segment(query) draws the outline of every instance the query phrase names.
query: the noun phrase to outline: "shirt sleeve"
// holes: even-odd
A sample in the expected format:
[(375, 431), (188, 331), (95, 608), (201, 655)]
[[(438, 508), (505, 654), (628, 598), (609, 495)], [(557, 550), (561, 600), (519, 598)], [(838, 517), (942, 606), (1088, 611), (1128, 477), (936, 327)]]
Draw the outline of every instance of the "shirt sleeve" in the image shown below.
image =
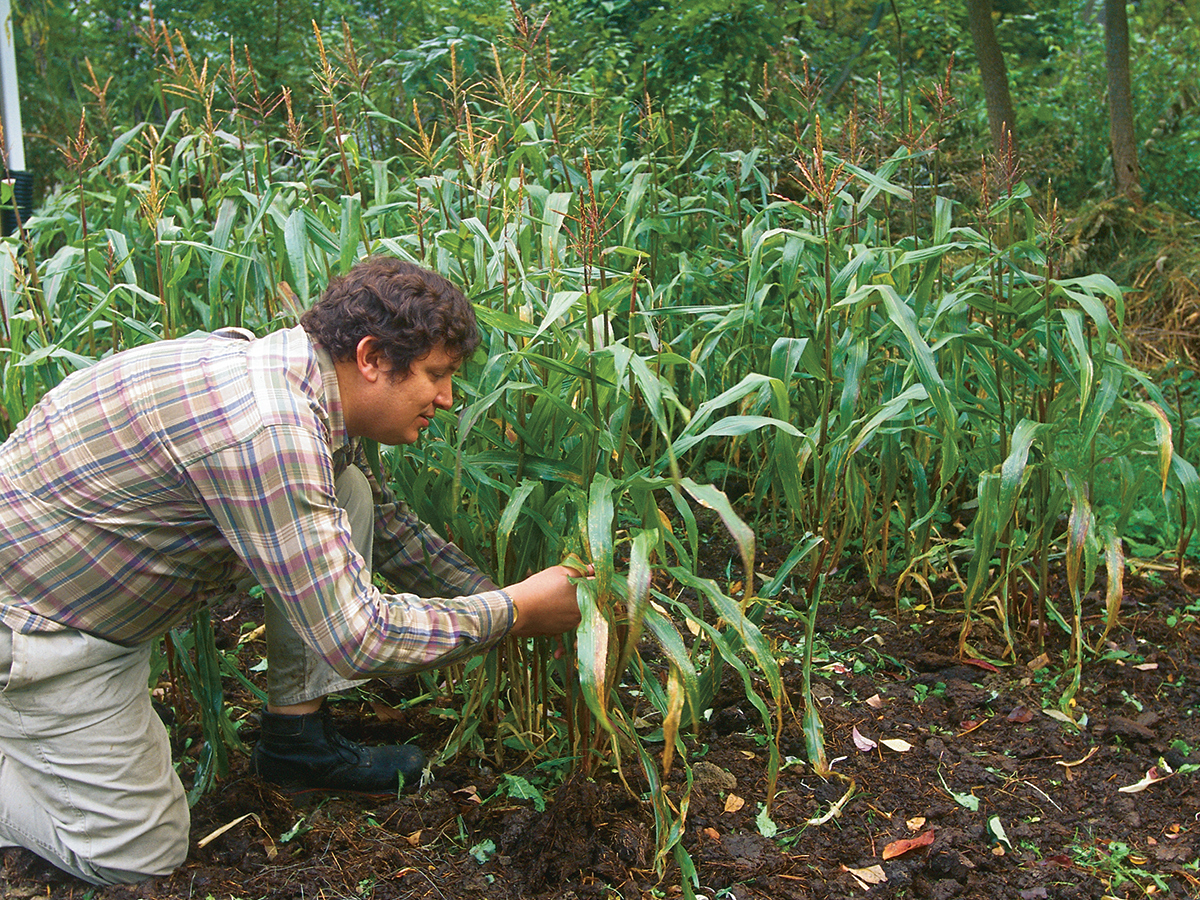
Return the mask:
[[(414, 593), (383, 594), (372, 584), (368, 567), (353, 545), (346, 515), (335, 500), (332, 462), (325, 441), (296, 424), (266, 426), (249, 438), (188, 464), (188, 474), (220, 531), (257, 580), (279, 603), (300, 636), (341, 675), (352, 678), (409, 672), (453, 662), (496, 642), (512, 628), (513, 603), (506, 593), (477, 578), (430, 576), (430, 584), (473, 585), (468, 595), (423, 598)], [(444, 546), (431, 549), (442, 573), (462, 565), (461, 552), (456, 556)], [(428, 539), (422, 526), (409, 542), (410, 549)]]
[(367, 476), (374, 496), (375, 512), (375, 533), (374, 560), (375, 570), (397, 588), (424, 596), (460, 595), (499, 590), (498, 586), (490, 580), (460, 548), (444, 539), (415, 515), (385, 487), (380, 485), (360, 446), (357, 450), (355, 462)]

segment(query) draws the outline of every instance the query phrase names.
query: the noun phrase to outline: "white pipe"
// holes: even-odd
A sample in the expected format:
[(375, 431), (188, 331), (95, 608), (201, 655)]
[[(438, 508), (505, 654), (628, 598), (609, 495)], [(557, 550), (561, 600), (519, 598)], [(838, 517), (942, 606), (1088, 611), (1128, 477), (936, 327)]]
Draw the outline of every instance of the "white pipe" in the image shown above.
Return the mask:
[(13, 23), (10, 0), (0, 0), (0, 103), (2, 107), (2, 121), (8, 171), (13, 172), (25, 171), (25, 157), (13, 31)]

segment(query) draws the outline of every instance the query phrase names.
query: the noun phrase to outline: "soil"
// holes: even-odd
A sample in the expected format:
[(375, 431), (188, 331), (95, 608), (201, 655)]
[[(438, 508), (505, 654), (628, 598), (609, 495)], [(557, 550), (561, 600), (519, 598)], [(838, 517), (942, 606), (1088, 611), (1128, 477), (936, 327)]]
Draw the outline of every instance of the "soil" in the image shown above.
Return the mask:
[[(1196, 574), (1182, 584), (1171, 572), (1143, 569), (1126, 577), (1120, 624), (1085, 666), (1073, 714), (1086, 724), (1078, 729), (1052, 716), (1064, 686), (1062, 635), (1050, 628), (1046, 660), (1030, 635), (1019, 635), (1013, 664), (984, 615), (970, 638), (982, 660), (957, 659), (959, 612), (949, 596), (922, 608), (887, 587), (847, 578), (827, 590), (818, 621), (815, 690), (834, 776), (820, 778), (805, 762), (799, 648), (804, 630), (796, 615), (768, 615), (762, 628), (779, 649), (792, 707), (786, 711), (780, 749), (786, 758), (769, 821), (758, 819), (768, 786), (761, 722), (746, 702), (739, 676), (728, 672), (710, 718), (688, 742), (694, 782), (682, 840), (697, 870), (700, 896), (730, 900), (862, 897), (1013, 900), (1159, 896), (1200, 897), (1200, 780), (1185, 767), (1199, 761), (1200, 724), (1193, 712), (1200, 697), (1200, 625), (1186, 613), (1198, 596)], [(20, 850), (1, 850), (0, 897), (60, 900), (282, 898), (427, 898), (435, 900), (682, 897), (680, 872), (672, 859), (661, 876), (655, 872), (655, 821), (639, 766), (625, 765), (628, 787), (610, 771), (572, 776), (544, 794), (544, 810), (499, 790), (503, 777), (478, 759), (459, 759), (438, 769), (430, 787), (395, 798), (288, 796), (249, 773), (246, 756), (234, 753), (230, 773), (194, 806), (190, 858), (174, 875), (131, 886), (94, 889)], [(446, 721), (420, 705), (392, 716), (412, 684), (374, 681), (371, 695), (339, 701), (332, 710), (343, 733), (370, 743), (414, 739), (433, 754), (447, 734)], [(198, 742), (196, 725), (176, 722), (172, 731), (186, 784)], [(1101, 631), (1103, 599), (1086, 597), (1085, 620), (1090, 638)], [(241, 731), (249, 744), (257, 736), (255, 701), (232, 697), (247, 710)], [(855, 792), (835, 817), (815, 825), (842, 797), (852, 779)], [(1149, 771), (1163, 775), (1175, 773), (1133, 792)], [(681, 795), (683, 773), (676, 765), (670, 794)], [(234, 826), (200, 848), (201, 838), (236, 820)], [(247, 647), (246, 660), (256, 661), (262, 648)]]

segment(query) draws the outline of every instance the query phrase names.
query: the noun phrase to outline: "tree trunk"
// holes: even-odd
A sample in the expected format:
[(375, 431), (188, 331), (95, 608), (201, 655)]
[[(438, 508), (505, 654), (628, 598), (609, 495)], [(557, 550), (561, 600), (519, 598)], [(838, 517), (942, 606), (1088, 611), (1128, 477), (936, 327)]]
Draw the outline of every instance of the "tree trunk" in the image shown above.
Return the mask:
[(1011, 153), (1015, 160), (1017, 147), (1015, 111), (1009, 89), (1006, 67), (996, 36), (993, 20), (991, 0), (967, 0), (968, 22), (979, 64), (993, 145), (998, 156), (1005, 158)]
[(1136, 204), (1140, 203), (1142, 195), (1134, 130), (1129, 51), (1128, 19), (1125, 0), (1105, 0), (1106, 67), (1107, 71), (1111, 150), (1116, 190)]

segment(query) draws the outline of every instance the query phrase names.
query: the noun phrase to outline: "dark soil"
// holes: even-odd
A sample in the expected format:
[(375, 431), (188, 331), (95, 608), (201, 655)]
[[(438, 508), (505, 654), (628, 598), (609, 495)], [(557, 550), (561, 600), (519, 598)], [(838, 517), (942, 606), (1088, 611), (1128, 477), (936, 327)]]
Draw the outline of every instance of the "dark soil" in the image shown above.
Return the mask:
[[(848, 583), (828, 591), (818, 623), (820, 657), (815, 685), (835, 778), (819, 778), (805, 763), (799, 656), (803, 628), (797, 616), (768, 616), (763, 628), (780, 649), (794, 713), (787, 710), (780, 750), (793, 760), (782, 772), (771, 818), (778, 831), (768, 840), (756, 821), (768, 785), (761, 727), (735, 676), (727, 680), (702, 731), (689, 745), (695, 780), (683, 840), (699, 874), (698, 893), (710, 898), (965, 898), (995, 900), (1161, 896), (1200, 897), (1200, 780), (1183, 770), (1138, 792), (1123, 792), (1152, 770), (1200, 762), (1200, 724), (1192, 713), (1200, 696), (1200, 624), (1183, 615), (1172, 629), (1166, 621), (1197, 602), (1196, 575), (1183, 585), (1168, 572), (1127, 575), (1121, 622), (1103, 649), (1086, 663), (1075, 710), (1087, 723), (1078, 730), (1050, 716), (1067, 681), (1061, 670), (1063, 640), (1051, 629), (1050, 664), (1040, 664), (1032, 640), (1016, 649), (1017, 664), (993, 666), (956, 659), (959, 612), (898, 604), (890, 588)], [(176, 874), (139, 885), (95, 890), (21, 851), (3, 851), (0, 897), (63, 900), (279, 898), (435, 899), (681, 897), (679, 870), (671, 860), (661, 878), (655, 873), (655, 822), (638, 765), (625, 765), (631, 793), (612, 773), (570, 778), (546, 796), (544, 812), (497, 791), (502, 777), (479, 760), (461, 759), (438, 770), (432, 787), (397, 799), (290, 798), (248, 773), (246, 757), (235, 753), (231, 773), (194, 807), (190, 859)], [(344, 733), (370, 742), (415, 739), (432, 753), (446, 734), (446, 722), (418, 706), (397, 717), (379, 715), (379, 697), (399, 703), (410, 684), (374, 682), (372, 698), (341, 700), (333, 710)], [(984, 615), (970, 638), (979, 652), (997, 660), (1004, 650)], [(198, 731), (186, 722), (174, 728), (186, 781)], [(813, 825), (845, 791), (851, 778), (856, 790), (837, 818)], [(1091, 637), (1101, 630), (1100, 597), (1090, 597), (1085, 611)], [(854, 730), (869, 741), (902, 740), (912, 749), (858, 748)], [(252, 814), (200, 849), (200, 839), (246, 814)], [(256, 716), (249, 712), (242, 731), (248, 742), (256, 738)], [(927, 842), (897, 854), (896, 841)], [(678, 765), (671, 795), (680, 793)], [(235, 696), (250, 711), (258, 704)]]

